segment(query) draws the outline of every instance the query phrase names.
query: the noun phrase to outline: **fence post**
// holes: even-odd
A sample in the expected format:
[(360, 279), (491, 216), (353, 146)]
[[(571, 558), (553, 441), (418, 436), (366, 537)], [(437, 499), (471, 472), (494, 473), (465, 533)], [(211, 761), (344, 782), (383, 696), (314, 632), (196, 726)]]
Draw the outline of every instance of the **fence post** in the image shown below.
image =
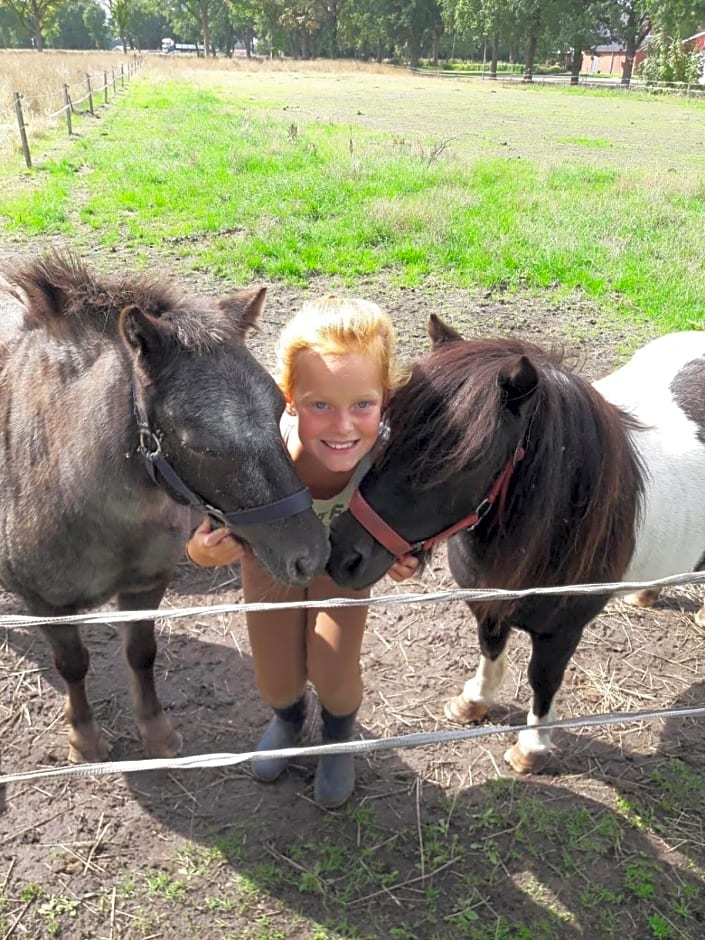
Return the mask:
[(112, 79), (113, 93), (116, 94), (116, 84), (115, 69), (114, 66), (111, 70)]
[(86, 82), (88, 97), (89, 104), (89, 108), (91, 115), (94, 115), (94, 110), (92, 92), (90, 74), (86, 72)]
[(68, 133), (70, 137), (72, 134), (71, 110), (72, 108), (68, 84), (64, 83), (64, 96), (65, 110), (67, 119)]
[(14, 100), (15, 108), (25, 162), (28, 168), (32, 168), (31, 156), (28, 143), (22, 109), (21, 102), (21, 94), (18, 92), (14, 92)]
[(121, 86), (124, 90), (125, 84), (124, 63), (121, 63), (120, 67), (121, 77)]
[(108, 78), (107, 71), (103, 70), (104, 90), (104, 98), (105, 104), (108, 104)]

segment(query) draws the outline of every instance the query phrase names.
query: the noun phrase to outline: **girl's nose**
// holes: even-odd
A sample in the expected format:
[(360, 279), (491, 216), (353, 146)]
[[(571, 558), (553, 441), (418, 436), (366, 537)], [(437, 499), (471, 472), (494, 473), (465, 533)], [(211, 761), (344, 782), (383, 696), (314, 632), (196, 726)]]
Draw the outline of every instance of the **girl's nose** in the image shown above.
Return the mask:
[(333, 417), (333, 427), (337, 433), (346, 433), (352, 426), (351, 416), (346, 409), (335, 410)]

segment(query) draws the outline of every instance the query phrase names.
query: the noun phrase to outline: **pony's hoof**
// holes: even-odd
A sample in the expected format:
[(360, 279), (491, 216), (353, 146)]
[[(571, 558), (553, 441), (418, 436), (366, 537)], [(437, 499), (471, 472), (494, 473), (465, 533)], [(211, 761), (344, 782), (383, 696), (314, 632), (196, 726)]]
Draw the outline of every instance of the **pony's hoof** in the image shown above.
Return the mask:
[(623, 597), (624, 602), (632, 606), (643, 608), (648, 608), (654, 605), (660, 594), (660, 589), (644, 589), (644, 590), (627, 595)]
[(516, 743), (504, 753), (504, 759), (512, 768), (516, 772), (520, 774), (537, 774), (543, 772), (550, 760), (550, 752), (546, 750), (535, 752), (524, 752), (520, 747), (518, 743)]
[(467, 724), (481, 721), (487, 716), (488, 708), (484, 703), (467, 701), (462, 694), (446, 701), (444, 705), (444, 714), (446, 718), (456, 723)]
[(108, 756), (110, 748), (97, 726), (93, 726), (87, 733), (82, 733), (73, 727), (69, 734), (69, 742), (68, 761), (73, 764), (94, 763), (105, 761)]
[(171, 721), (162, 714), (141, 725), (141, 733), (144, 750), (147, 757), (154, 758), (171, 758), (180, 754), (183, 743), (182, 735), (175, 729)]

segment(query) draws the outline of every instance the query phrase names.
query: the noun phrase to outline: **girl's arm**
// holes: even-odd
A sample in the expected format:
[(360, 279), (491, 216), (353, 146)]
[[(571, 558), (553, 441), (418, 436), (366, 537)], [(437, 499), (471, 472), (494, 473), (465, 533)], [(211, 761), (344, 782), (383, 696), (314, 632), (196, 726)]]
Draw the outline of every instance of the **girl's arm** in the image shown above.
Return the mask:
[(210, 520), (205, 519), (194, 532), (186, 546), (186, 555), (192, 563), (200, 567), (210, 567), (224, 565), (228, 565), (241, 560), (245, 550), (244, 546), (237, 540), (227, 528), (221, 528), (213, 529)]

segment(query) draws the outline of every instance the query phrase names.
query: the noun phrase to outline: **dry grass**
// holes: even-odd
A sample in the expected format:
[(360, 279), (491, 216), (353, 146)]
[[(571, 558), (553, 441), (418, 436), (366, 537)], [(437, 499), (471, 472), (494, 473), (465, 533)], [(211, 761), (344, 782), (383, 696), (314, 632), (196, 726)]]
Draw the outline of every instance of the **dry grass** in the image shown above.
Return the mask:
[(32, 138), (36, 139), (65, 120), (61, 110), (65, 105), (64, 88), (66, 84), (73, 102), (79, 102), (87, 93), (86, 75), (90, 76), (95, 104), (102, 102), (105, 82), (120, 81), (121, 65), (127, 67), (125, 56), (105, 52), (35, 52), (29, 51), (0, 51), (0, 152), (21, 149), (14, 100), (15, 93), (21, 94), (23, 120)]
[(63, 107), (63, 88), (66, 83), (76, 98), (81, 90), (85, 90), (86, 73), (95, 83), (102, 82), (105, 70), (110, 75), (113, 68), (119, 73), (120, 65), (126, 62), (125, 57), (107, 52), (62, 52), (2, 51), (0, 55), (0, 108), (12, 110), (13, 94), (18, 92), (22, 95), (25, 119), (45, 117)]

